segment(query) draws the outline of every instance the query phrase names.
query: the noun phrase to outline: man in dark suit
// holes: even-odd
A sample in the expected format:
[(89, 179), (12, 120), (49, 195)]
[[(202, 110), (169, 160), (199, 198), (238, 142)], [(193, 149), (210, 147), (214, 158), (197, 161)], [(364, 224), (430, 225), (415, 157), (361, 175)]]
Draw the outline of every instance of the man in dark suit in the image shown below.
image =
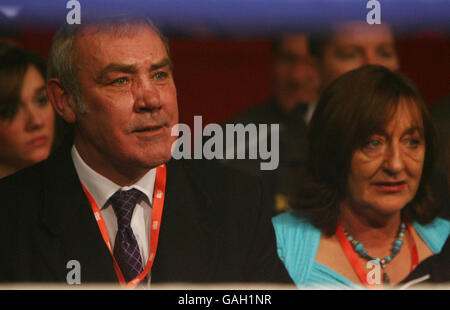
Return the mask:
[(265, 282), (292, 283), (290, 278), (277, 256), (273, 229), (269, 217), (270, 209), (259, 181), (242, 176), (213, 162), (171, 160), (171, 149), (176, 137), (171, 136), (171, 131), (178, 121), (177, 99), (166, 40), (149, 20), (116, 18), (97, 22), (85, 22), (80, 26), (64, 26), (56, 35), (50, 52), (47, 90), (51, 102), (58, 114), (68, 123), (73, 125), (73, 140), (69, 141), (47, 160), (0, 181), (0, 189), (3, 223), (0, 227), (0, 282), (66, 282), (74, 261), (79, 268), (78, 278), (80, 283), (111, 282), (134, 287), (139, 283), (180, 282)]
[[(314, 59), (309, 53), (307, 34), (299, 33), (284, 34), (272, 42), (273, 60), (273, 85), (274, 97), (269, 101), (251, 108), (227, 123), (248, 125), (253, 124), (279, 124), (279, 131), (273, 132), (270, 128), (262, 137), (270, 142), (272, 135), (279, 135), (279, 165), (273, 170), (262, 170), (260, 166), (262, 159), (250, 159), (244, 160), (226, 159), (223, 163), (251, 175), (261, 176), (268, 189), (274, 215), (290, 209), (290, 200), (295, 198), (296, 185), (298, 170), (305, 162), (306, 134), (306, 127), (313, 113), (316, 103), (319, 85), (319, 78)], [(257, 148), (260, 142), (247, 139), (245, 149), (253, 147)], [(236, 145), (234, 150), (243, 146)]]

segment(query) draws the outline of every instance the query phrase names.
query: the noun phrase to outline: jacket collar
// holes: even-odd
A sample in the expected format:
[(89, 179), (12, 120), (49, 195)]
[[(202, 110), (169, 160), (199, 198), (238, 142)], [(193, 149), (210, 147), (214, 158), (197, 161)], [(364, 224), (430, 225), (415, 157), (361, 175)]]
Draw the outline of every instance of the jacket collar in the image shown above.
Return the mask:
[(113, 261), (108, 249), (101, 236), (89, 203), (83, 191), (70, 155), (70, 145), (64, 145), (46, 161), (45, 166), (43, 180), (44, 191), (42, 221), (53, 237), (51, 245), (56, 247), (55, 251), (42, 251), (49, 261), (51, 267), (61, 280), (65, 280), (68, 270), (66, 266), (69, 261), (76, 260), (81, 264), (81, 282), (117, 282), (113, 266)]

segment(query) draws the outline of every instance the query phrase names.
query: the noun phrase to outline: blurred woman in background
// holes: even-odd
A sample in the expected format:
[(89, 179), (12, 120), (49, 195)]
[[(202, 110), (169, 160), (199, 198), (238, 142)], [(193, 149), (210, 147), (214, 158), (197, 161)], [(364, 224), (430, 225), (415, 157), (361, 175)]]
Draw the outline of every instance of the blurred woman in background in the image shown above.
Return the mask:
[(293, 203), (293, 211), (279, 215), (273, 219), (279, 255), (297, 286), (357, 288), (368, 286), (397, 284), (409, 274), (418, 263), (435, 253), (439, 253), (450, 231), (450, 222), (436, 217), (438, 207), (429, 185), (436, 154), (436, 138), (429, 113), (417, 89), (407, 77), (381, 66), (369, 65), (349, 72), (336, 79), (322, 94), (310, 124), (308, 139), (308, 157), (307, 166), (298, 185), (297, 201)]
[(55, 113), (47, 98), (45, 86), (45, 74), (46, 64), (42, 58), (32, 52), (16, 47), (9, 46), (2, 44), (0, 48), (0, 178), (10, 175), (23, 168), (46, 159), (50, 155), (55, 138)]

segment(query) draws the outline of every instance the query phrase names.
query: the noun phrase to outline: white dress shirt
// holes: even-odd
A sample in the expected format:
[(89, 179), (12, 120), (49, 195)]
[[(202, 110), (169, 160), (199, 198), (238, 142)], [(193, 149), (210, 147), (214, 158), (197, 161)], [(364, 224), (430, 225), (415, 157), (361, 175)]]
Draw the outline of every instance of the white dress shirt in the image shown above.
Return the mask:
[(76, 171), (82, 184), (85, 186), (99, 207), (107, 229), (112, 249), (114, 249), (115, 238), (118, 230), (117, 218), (111, 204), (108, 200), (118, 189), (127, 190), (135, 188), (145, 194), (143, 199), (138, 202), (133, 212), (130, 224), (139, 246), (143, 267), (145, 268), (148, 258), (150, 242), (149, 238), (153, 195), (156, 172), (156, 167), (150, 170), (137, 182), (130, 186), (122, 187), (118, 185), (96, 172), (83, 161), (75, 146), (73, 146), (71, 152)]
[(313, 101), (313, 102), (308, 103), (308, 108), (305, 114), (305, 118), (304, 119), (306, 124), (310, 124), (309, 123), (311, 119), (315, 109), (317, 105), (317, 101)]

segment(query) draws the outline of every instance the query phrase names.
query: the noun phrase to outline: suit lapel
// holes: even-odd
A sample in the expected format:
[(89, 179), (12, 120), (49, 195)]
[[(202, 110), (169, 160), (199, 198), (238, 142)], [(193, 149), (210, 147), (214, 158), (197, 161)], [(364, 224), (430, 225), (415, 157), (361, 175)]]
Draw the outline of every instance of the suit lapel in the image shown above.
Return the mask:
[(70, 147), (66, 146), (61, 148), (47, 163), (44, 178), (44, 208), (42, 216), (43, 223), (48, 229), (48, 238), (40, 238), (46, 241), (42, 243), (42, 252), (45, 259), (59, 281), (65, 281), (68, 270), (66, 266), (69, 261), (74, 260), (80, 261), (81, 271), (81, 282), (117, 282), (112, 259), (108, 249), (102, 238), (89, 203), (82, 189), (70, 155)]
[(211, 202), (200, 186), (193, 179), (191, 174), (184, 161), (172, 161), (167, 164), (167, 177), (166, 194), (157, 253), (152, 270), (152, 282), (205, 282), (212, 278), (214, 272), (213, 263), (217, 257), (219, 244), (221, 239), (218, 233), (218, 223), (214, 223)]

